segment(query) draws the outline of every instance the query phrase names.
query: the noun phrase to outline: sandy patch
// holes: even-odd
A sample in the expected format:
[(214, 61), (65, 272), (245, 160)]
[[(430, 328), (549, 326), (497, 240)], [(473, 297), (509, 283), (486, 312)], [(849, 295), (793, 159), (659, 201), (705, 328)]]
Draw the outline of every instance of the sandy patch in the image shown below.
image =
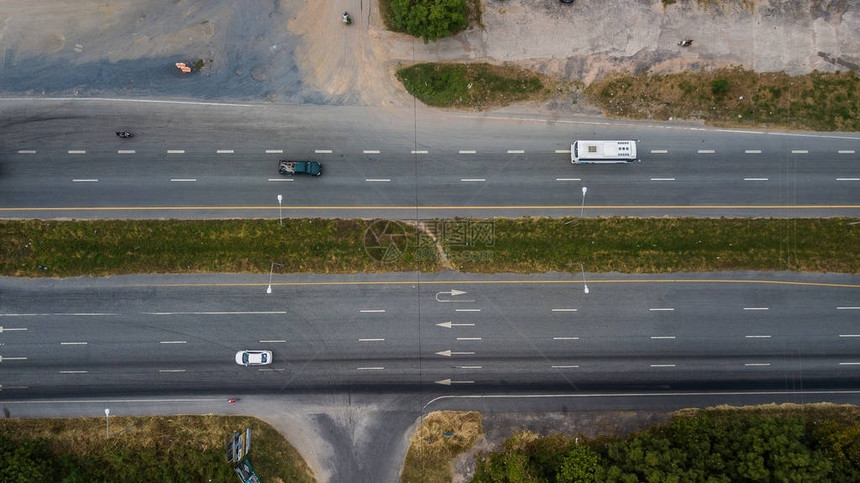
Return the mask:
[[(397, 62), (389, 53), (398, 50), (403, 51), (403, 44), (410, 45), (414, 42), (411, 37), (386, 31), (381, 22), (378, 9), (374, 4), (361, 10), (349, 11), (348, 5), (355, 7), (354, 3), (341, 0), (322, 0), (308, 3), (288, 25), (291, 32), (303, 38), (295, 52), (295, 61), (305, 74), (305, 81), (331, 97), (339, 97), (373, 106), (402, 105), (412, 100), (393, 75)], [(348, 10), (353, 21), (351, 25), (342, 23), (341, 14)]]

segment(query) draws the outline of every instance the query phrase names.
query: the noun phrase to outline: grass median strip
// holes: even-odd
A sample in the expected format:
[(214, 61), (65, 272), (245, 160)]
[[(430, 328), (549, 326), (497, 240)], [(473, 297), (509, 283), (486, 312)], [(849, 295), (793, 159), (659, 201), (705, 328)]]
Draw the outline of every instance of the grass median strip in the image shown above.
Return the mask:
[(457, 270), (484, 273), (505, 272), (528, 273), (577, 270), (580, 263), (590, 272), (656, 273), (739, 270), (860, 273), (860, 226), (854, 219), (772, 219), (616, 218), (570, 219), (523, 218), (423, 220), (419, 223), (393, 220), (315, 219), (284, 220), (283, 225), (271, 220), (114, 220), (76, 221), (0, 220), (0, 275), (36, 277), (100, 276), (139, 273), (266, 273), (276, 262), (280, 273), (338, 273)]

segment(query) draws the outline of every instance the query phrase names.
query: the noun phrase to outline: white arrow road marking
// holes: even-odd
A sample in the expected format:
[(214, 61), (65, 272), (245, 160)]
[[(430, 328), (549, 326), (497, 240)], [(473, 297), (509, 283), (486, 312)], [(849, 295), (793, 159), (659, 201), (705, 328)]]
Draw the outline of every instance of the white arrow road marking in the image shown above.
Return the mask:
[(475, 381), (468, 381), (464, 380), (460, 381), (461, 380), (442, 379), (444, 380), (435, 381), (435, 383), (443, 385), (462, 384), (474, 384)]
[(435, 298), (438, 302), (446, 303), (447, 302), (474, 302), (474, 300), (467, 300), (459, 299), (461, 300), (444, 299), (440, 299), (440, 295), (451, 295), (449, 296), (454, 297), (465, 294), (468, 292), (453, 289), (449, 291), (442, 291), (436, 293)]
[[(447, 328), (458, 327), (471, 327), (475, 326), (475, 324), (469, 323), (454, 323), (450, 321), (449, 322), (445, 322), (437, 324), (435, 325)], [(2, 332), (2, 327), (0, 327), (0, 332)]]
[(474, 352), (459, 352), (448, 350), (443, 350), (445, 351), (440, 351), (434, 354), (447, 357), (451, 357), (453, 355), (473, 355), (476, 353)]

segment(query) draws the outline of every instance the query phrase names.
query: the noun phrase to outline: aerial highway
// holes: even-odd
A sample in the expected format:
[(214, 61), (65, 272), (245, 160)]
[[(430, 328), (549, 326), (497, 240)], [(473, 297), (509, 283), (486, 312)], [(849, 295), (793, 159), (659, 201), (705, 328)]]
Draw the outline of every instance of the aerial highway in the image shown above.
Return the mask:
[[(282, 195), (284, 216), (425, 218), (459, 216), (732, 216), (808, 217), (860, 215), (860, 135), (762, 132), (751, 129), (708, 129), (689, 124), (655, 124), (583, 118), (553, 119), (513, 114), (474, 115), (345, 107), (157, 102), (136, 102), (125, 100), (8, 100), (0, 112), (7, 123), (0, 135), (0, 218), (145, 218), (278, 217), (277, 195)], [(573, 139), (638, 139), (641, 162), (613, 165), (571, 165), (568, 152)], [(316, 160), (324, 164), (324, 176), (313, 179), (278, 175), (278, 159)], [(118, 139), (113, 133), (121, 128), (135, 132), (132, 139)]]
[[(433, 395), (480, 391), (497, 393), (610, 391), (628, 389), (655, 391), (732, 390), (860, 389), (860, 332), (855, 325), (860, 309), (860, 280), (854, 275), (830, 275), (721, 273), (677, 276), (601, 274), (565, 274), (484, 276), (444, 273), (432, 274), (391, 274), (380, 276), (280, 276), (268, 294), (266, 275), (142, 276), (60, 280), (3, 278), (0, 282), (2, 340), (0, 366), (3, 399), (73, 396), (98, 397), (187, 393), (298, 393), (341, 390), (378, 393), (417, 390)], [(243, 367), (233, 362), (235, 352), (246, 349), (272, 350), (274, 361), (267, 366)]]

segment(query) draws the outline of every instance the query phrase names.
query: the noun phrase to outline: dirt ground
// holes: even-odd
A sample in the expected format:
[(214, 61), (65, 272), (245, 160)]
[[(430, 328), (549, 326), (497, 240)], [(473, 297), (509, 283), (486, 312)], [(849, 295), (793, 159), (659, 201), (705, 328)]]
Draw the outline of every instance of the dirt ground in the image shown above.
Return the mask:
[[(34, 95), (181, 97), (403, 107), (413, 103), (392, 74), (399, 65), (419, 61), (462, 61), (513, 62), (568, 81), (588, 82), (615, 70), (665, 72), (739, 65), (760, 71), (785, 71), (791, 74), (852, 69), (860, 65), (860, 13), (857, 0), (722, 0), (719, 6), (703, 7), (685, 0), (664, 8), (659, 0), (577, 0), (573, 5), (551, 0), (484, 0), (483, 28), (474, 26), (455, 36), (427, 44), (406, 35), (387, 32), (380, 21), (378, 3), (372, 0), (117, 0), (0, 0), (0, 93)], [(197, 59), (208, 61), (202, 73), (180, 74), (173, 63)], [(537, 107), (573, 111), (585, 108), (573, 106), (570, 98), (561, 98)], [(692, 47), (682, 48), (675, 44), (684, 37), (696, 40)], [(339, 16), (349, 10), (354, 24), (344, 26)]]

